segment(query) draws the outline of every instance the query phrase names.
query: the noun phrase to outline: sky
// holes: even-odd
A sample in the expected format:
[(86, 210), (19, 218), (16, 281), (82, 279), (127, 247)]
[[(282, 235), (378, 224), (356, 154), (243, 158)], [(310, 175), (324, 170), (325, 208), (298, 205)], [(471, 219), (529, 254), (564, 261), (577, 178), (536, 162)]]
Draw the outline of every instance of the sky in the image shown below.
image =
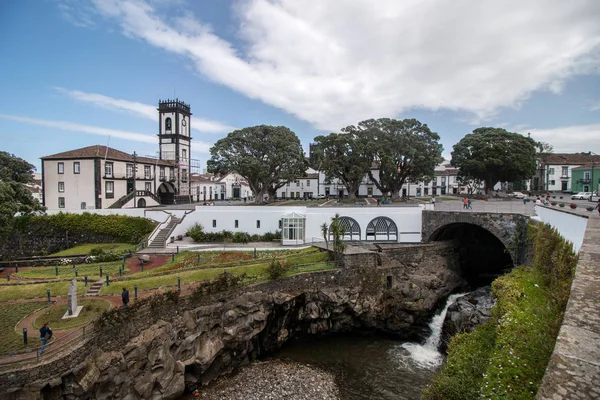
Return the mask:
[(40, 168), (40, 157), (91, 145), (105, 145), (146, 156), (158, 155), (158, 99), (177, 98), (192, 106), (192, 156), (205, 165), (212, 145), (233, 130), (261, 124), (287, 126), (297, 134), (305, 149), (315, 136), (327, 134), (370, 118), (416, 118), (440, 135), (445, 157), (449, 159), (453, 144), (479, 126), (501, 127), (552, 144), (556, 152), (600, 152), (600, 0), (485, 0), (377, 0), (27, 0), (0, 2), (0, 148), (25, 159)]

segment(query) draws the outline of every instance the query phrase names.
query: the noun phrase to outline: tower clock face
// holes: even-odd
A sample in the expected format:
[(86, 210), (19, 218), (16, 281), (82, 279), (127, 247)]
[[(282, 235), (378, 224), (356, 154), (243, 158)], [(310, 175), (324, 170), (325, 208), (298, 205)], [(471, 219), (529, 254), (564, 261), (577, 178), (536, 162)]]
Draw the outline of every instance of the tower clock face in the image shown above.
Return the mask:
[(184, 118), (182, 121), (182, 125), (185, 126), (186, 126), (186, 121)]

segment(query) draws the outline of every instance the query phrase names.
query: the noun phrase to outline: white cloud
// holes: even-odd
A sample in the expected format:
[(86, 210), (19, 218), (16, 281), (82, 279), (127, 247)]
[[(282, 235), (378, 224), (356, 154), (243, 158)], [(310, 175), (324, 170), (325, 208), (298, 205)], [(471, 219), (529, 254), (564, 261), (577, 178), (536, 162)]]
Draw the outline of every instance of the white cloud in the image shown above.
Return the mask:
[[(58, 120), (50, 120), (33, 118), (7, 114), (0, 114), (0, 119), (4, 119), (23, 123), (61, 130), (110, 137), (138, 142), (154, 144), (158, 146), (158, 140), (155, 134), (147, 134), (113, 129)], [(196, 153), (208, 154), (211, 144), (203, 142), (192, 141), (192, 151)]]
[[(142, 103), (121, 99), (111, 97), (100, 94), (83, 92), (78, 90), (71, 90), (59, 87), (54, 88), (64, 94), (78, 101), (95, 105), (104, 108), (112, 110), (118, 110), (132, 113), (138, 116), (146, 118), (154, 121), (158, 121), (158, 114), (156, 110), (156, 106), (149, 105)], [(192, 122), (192, 129), (199, 132), (208, 133), (218, 133), (229, 132), (235, 129), (231, 126), (215, 121), (199, 118), (194, 116)]]
[(599, 111), (600, 109), (600, 102), (598, 102), (593, 104), (592, 104), (590, 108), (591, 111)]
[(546, 129), (528, 129), (527, 131), (531, 133), (531, 137), (537, 141), (547, 142), (554, 146), (554, 151), (558, 153), (565, 152), (584, 152), (591, 151), (600, 154), (600, 123), (595, 124), (561, 127)]
[(80, 28), (90, 28), (95, 26), (95, 23), (92, 17), (94, 13), (92, 8), (78, 1), (70, 0), (61, 0), (58, 5), (59, 12), (64, 19), (73, 25)]
[(190, 16), (185, 19), (165, 19), (166, 12), (154, 10), (155, 4), (137, 0), (92, 0), (98, 12), (116, 21), (126, 36), (141, 39), (154, 46), (187, 58), (201, 74), (249, 97), (280, 108), (325, 130), (334, 130), (366, 118), (393, 117), (412, 108), (443, 109), (472, 113), (474, 119), (484, 119), (497, 112), (499, 108), (519, 106), (536, 89), (558, 94), (568, 78), (577, 74), (599, 72), (600, 38), (600, 2), (596, 0), (534, 0), (523, 2), (519, 0), (474, 1), (416, 0), (345, 1), (335, 0), (268, 0), (240, 1), (234, 6), (243, 46), (235, 46), (217, 36), (209, 27)]

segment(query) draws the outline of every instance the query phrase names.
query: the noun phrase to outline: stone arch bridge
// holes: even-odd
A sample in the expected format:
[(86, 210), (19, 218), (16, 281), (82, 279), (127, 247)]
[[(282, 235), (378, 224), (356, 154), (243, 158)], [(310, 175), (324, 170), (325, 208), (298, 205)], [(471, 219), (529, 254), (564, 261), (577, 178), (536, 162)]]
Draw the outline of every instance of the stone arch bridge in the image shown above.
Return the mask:
[(504, 213), (498, 213), (447, 211), (437, 211), (429, 210), (422, 213), (422, 236), (423, 242), (452, 239), (456, 234), (457, 230), (462, 229), (470, 229), (475, 230), (482, 229), (490, 233), (501, 242), (508, 251), (515, 265), (522, 260), (521, 248), (525, 237), (526, 231), (525, 227), (530, 218), (524, 214)]

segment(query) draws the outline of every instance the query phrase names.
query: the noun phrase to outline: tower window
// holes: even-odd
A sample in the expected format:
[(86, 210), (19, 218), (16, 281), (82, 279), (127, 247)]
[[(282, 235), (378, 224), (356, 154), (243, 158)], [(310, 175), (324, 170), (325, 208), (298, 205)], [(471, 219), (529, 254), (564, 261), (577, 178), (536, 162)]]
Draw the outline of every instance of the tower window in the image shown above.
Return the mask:
[(186, 149), (182, 149), (182, 157), (184, 161), (187, 159), (187, 151)]
[(74, 174), (80, 174), (80, 162), (74, 162), (73, 166), (73, 170)]
[(64, 164), (63, 162), (59, 162), (57, 165), (58, 170), (58, 174), (64, 174)]
[(238, 228), (239, 227), (239, 223), (238, 220), (233, 221), (235, 222), (235, 228)]
[(212, 224), (213, 228), (216, 228), (217, 226), (217, 222), (216, 220), (212, 220)]
[(65, 186), (64, 182), (58, 182), (58, 192), (65, 192)]
[(65, 208), (65, 197), (58, 197), (58, 207), (61, 208)]
[(165, 120), (165, 131), (170, 133), (172, 129), (172, 121), (170, 117), (167, 117)]
[(260, 220), (257, 220), (256, 223), (256, 228), (259, 228), (260, 230)]

